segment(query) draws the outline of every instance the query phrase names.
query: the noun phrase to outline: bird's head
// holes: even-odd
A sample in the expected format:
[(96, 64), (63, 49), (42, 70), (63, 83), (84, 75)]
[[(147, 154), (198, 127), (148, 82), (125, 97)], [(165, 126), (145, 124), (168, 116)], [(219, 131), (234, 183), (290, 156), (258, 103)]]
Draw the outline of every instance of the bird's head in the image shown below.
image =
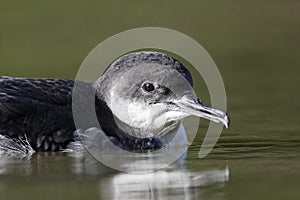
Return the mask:
[(212, 108), (204, 106), (198, 98), (194, 95), (193, 88), (193, 81), (190, 73), (180, 62), (169, 56), (163, 53), (153, 52), (138, 52), (128, 54), (116, 60), (106, 72), (95, 82), (96, 93), (99, 98), (104, 99), (114, 116), (120, 128), (124, 129), (130, 127), (131, 130), (126, 131), (137, 137), (148, 137), (166, 134), (179, 126), (181, 120), (189, 116), (195, 116), (207, 119), (217, 123), (221, 123), (227, 128), (229, 124), (229, 117), (225, 112)]

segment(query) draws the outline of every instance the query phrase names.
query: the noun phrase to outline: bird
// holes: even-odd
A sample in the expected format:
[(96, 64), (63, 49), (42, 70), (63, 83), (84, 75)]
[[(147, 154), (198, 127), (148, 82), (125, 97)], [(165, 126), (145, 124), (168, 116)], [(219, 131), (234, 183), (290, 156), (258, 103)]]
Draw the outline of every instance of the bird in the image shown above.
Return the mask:
[[(114, 61), (104, 73), (93, 83), (81, 81), (79, 85), (83, 91), (91, 90), (95, 91), (94, 101), (98, 122), (105, 134), (117, 145), (126, 150), (149, 149), (156, 149), (164, 146), (164, 142), (160, 140), (158, 136), (165, 135), (178, 127), (183, 119), (189, 116), (196, 116), (210, 120), (228, 127), (230, 122), (229, 115), (224, 111), (205, 106), (193, 93), (193, 81), (192, 76), (188, 69), (176, 59), (162, 52), (148, 51), (139, 51), (126, 54)], [(47, 78), (17, 78), (5, 76), (0, 76), (0, 134), (15, 139), (26, 139), (32, 148), (36, 151), (60, 151), (66, 148), (68, 144), (78, 139), (77, 130), (84, 130), (96, 125), (87, 123), (79, 127), (75, 126), (72, 110), (72, 97), (75, 81), (70, 80)], [(83, 94), (81, 99), (86, 98)]]

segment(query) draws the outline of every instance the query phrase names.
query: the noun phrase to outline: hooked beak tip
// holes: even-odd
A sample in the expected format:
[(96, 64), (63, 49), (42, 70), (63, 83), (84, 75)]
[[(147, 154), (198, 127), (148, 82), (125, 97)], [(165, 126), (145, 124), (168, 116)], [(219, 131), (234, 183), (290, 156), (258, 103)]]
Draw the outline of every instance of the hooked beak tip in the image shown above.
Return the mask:
[(230, 125), (231, 120), (230, 119), (229, 115), (226, 113), (225, 119), (226, 123), (224, 123), (225, 128), (228, 129)]
[(208, 107), (202, 104), (202, 102), (191, 95), (184, 95), (184, 98), (182, 98), (181, 103), (181, 107), (184, 111), (190, 115), (192, 115), (207, 119), (214, 122), (223, 124), (226, 128), (226, 129), (229, 127), (230, 123), (230, 119), (229, 115), (225, 112), (224, 111), (213, 108)]

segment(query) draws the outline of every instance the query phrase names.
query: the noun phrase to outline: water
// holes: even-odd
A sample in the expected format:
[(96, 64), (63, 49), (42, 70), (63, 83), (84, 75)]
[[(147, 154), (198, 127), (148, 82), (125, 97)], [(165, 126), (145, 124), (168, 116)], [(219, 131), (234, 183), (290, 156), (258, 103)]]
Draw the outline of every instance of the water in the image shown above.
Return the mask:
[(0, 186), (1, 200), (12, 199), (100, 199), (298, 199), (300, 194), (299, 187), (300, 173), (299, 169), (300, 147), (291, 141), (277, 142), (229, 142), (225, 140), (223, 142), (219, 142), (211, 154), (204, 159), (199, 159), (198, 154), (200, 143), (196, 142), (190, 147), (187, 156), (181, 159), (166, 169), (144, 174), (132, 174), (115, 171), (101, 164), (86, 153), (43, 152), (34, 154), (31, 158), (16, 159), (12, 158), (1, 158), (0, 163)]

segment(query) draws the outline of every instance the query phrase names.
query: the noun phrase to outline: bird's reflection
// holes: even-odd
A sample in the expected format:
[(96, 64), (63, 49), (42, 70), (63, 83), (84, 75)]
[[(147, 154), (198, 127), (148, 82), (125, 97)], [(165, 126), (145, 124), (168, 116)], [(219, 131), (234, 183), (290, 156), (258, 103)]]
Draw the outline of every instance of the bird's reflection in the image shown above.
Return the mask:
[(99, 193), (102, 199), (139, 199), (198, 199), (201, 195), (198, 189), (205, 186), (208, 186), (219, 183), (223, 183), (229, 180), (229, 170), (227, 166), (224, 170), (213, 170), (198, 172), (172, 171), (160, 170), (160, 171), (144, 174), (138, 174), (120, 173), (104, 179), (100, 181)]
[(24, 158), (4, 156), (2, 155), (0, 158), (0, 175), (15, 174), (26, 175), (24, 176), (32, 174), (33, 170), (31, 162), (30, 157), (26, 157)]
[[(73, 172), (79, 175), (92, 175), (94, 178), (98, 176), (99, 186), (99, 196), (103, 199), (181, 199), (199, 199), (202, 194), (201, 191), (203, 191), (206, 186), (211, 186), (215, 185), (222, 186), (225, 182), (229, 181), (229, 167), (227, 166), (222, 169), (216, 169), (202, 170), (194, 172), (190, 172), (184, 168), (185, 165), (186, 155), (184, 155), (178, 160), (167, 168), (149, 173), (123, 173), (110, 170), (109, 174), (109, 169), (90, 156), (84, 156), (81, 154), (71, 154), (74, 159)], [(219, 198), (221, 194), (214, 193)], [(148, 162), (149, 165), (152, 162)]]
[[(0, 175), (7, 175), (2, 177), (0, 183), (8, 187), (12, 184), (12, 180), (9, 175), (24, 177), (25, 176), (32, 177), (36, 179), (57, 181), (54, 177), (67, 180), (73, 179), (89, 181), (92, 185), (96, 186), (95, 190), (101, 199), (192, 199), (199, 199), (204, 197), (206, 199), (215, 199), (215, 197), (222, 199), (222, 193), (213, 191), (215, 187), (219, 188), (229, 180), (229, 167), (224, 167), (217, 169), (209, 169), (207, 170), (199, 169), (193, 172), (186, 169), (186, 155), (184, 155), (177, 161), (166, 168), (156, 171), (145, 173), (122, 173), (105, 166), (91, 156), (85, 151), (80, 153), (69, 153), (37, 154), (30, 159), (1, 159), (0, 166)], [(205, 196), (210, 194), (210, 197)]]

